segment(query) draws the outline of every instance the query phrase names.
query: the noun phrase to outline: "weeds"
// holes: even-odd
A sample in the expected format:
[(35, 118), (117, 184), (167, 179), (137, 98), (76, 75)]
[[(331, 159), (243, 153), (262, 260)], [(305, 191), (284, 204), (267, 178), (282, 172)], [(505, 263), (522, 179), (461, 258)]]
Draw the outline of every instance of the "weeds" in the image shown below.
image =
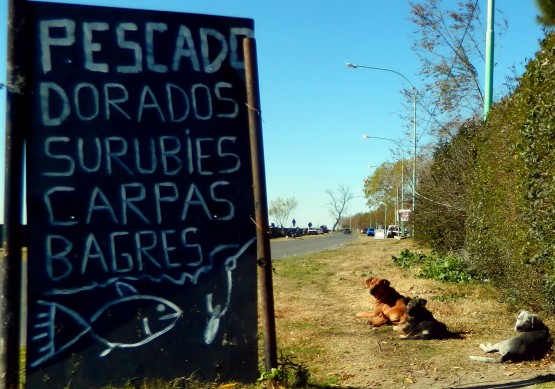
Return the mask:
[(472, 281), (473, 277), (464, 259), (456, 255), (438, 256), (437, 255), (429, 256), (419, 253), (412, 252), (405, 248), (398, 256), (392, 256), (393, 262), (396, 266), (403, 268), (411, 268), (421, 266), (420, 270), (419, 277), (445, 282), (456, 283), (468, 283)]
[(293, 357), (283, 355), (282, 353), (279, 359), (277, 368), (272, 368), (270, 372), (263, 372), (258, 380), (259, 383), (264, 384), (264, 387), (269, 388), (278, 388), (282, 387), (293, 388), (298, 388), (306, 386), (310, 377), (310, 373), (307, 365), (303, 362), (299, 363), (293, 361)]
[(410, 268), (424, 263), (428, 260), (428, 256), (421, 253), (415, 253), (405, 248), (398, 256), (392, 256), (393, 262), (396, 266), (403, 268)]
[(435, 258), (426, 263), (425, 264), (420, 273), (420, 277), (437, 280), (442, 282), (461, 283), (467, 283), (471, 282), (473, 278), (469, 271), (467, 266), (463, 259), (453, 255)]

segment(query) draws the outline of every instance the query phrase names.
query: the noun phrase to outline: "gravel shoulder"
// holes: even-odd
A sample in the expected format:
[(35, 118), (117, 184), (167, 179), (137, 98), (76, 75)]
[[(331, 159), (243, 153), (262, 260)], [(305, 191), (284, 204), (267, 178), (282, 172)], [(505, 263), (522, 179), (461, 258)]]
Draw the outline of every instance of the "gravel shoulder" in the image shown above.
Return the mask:
[[(477, 345), (481, 343), (495, 342), (515, 335), (513, 329), (516, 310), (498, 301), (498, 294), (493, 288), (479, 285), (452, 285), (419, 278), (414, 270), (401, 269), (393, 265), (391, 258), (407, 248), (412, 251), (420, 251), (411, 240), (377, 240), (363, 236), (339, 249), (275, 262), (274, 289), (278, 350), (308, 365), (313, 381), (340, 388), (525, 388), (531, 387), (555, 388), (555, 359), (551, 354), (540, 361), (522, 363), (493, 364), (470, 361), (469, 355), (484, 355)], [(362, 319), (356, 318), (356, 313), (370, 309), (371, 299), (362, 281), (369, 276), (387, 278), (402, 295), (426, 297), (430, 309), (436, 318), (447, 324), (451, 332), (459, 334), (459, 338), (427, 341), (402, 341), (389, 325), (371, 330)], [(555, 317), (544, 317), (547, 324), (555, 331)]]

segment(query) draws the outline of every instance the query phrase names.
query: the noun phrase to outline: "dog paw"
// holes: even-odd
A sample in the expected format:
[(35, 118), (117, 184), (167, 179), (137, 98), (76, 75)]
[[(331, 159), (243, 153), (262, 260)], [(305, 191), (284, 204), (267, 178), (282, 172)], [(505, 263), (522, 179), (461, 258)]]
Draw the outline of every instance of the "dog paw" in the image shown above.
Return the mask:
[(395, 325), (392, 327), (393, 331), (398, 332), (402, 332), (406, 326), (401, 324), (402, 325)]
[(487, 343), (489, 344), (480, 344), (479, 347), (485, 352), (489, 352), (490, 347), (491, 349), (491, 344)]

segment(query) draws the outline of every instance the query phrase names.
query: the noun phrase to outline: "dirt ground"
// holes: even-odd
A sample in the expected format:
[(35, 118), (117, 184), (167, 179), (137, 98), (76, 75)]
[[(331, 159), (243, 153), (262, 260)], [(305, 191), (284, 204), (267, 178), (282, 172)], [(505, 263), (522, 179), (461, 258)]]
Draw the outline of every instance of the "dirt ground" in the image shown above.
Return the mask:
[[(275, 262), (274, 288), (278, 350), (308, 365), (313, 381), (344, 388), (555, 388), (555, 357), (550, 355), (538, 362), (495, 364), (471, 361), (469, 355), (484, 355), (478, 345), (482, 343), (494, 342), (515, 336), (514, 327), (515, 310), (499, 302), (496, 290), (488, 286), (454, 285), (419, 278), (416, 271), (394, 267), (391, 257), (406, 248), (412, 251), (421, 251), (409, 240), (378, 240), (361, 236), (358, 240), (339, 249)], [(370, 310), (372, 300), (362, 281), (369, 276), (387, 278), (402, 295), (427, 298), (429, 308), (436, 318), (447, 324), (451, 332), (459, 334), (459, 338), (443, 340), (413, 341), (401, 340), (390, 326), (370, 329), (364, 320), (356, 317), (357, 312)], [(547, 324), (555, 331), (555, 317), (544, 317)], [(290, 271), (291, 266), (298, 267), (296, 275)]]

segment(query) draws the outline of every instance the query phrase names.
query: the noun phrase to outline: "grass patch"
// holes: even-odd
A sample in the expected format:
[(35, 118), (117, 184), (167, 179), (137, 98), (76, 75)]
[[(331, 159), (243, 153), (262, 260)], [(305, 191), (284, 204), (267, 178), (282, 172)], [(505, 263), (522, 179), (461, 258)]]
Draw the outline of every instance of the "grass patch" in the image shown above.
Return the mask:
[(444, 294), (436, 296), (432, 296), (431, 299), (435, 301), (443, 302), (450, 301), (454, 301), (466, 298), (467, 296), (466, 294), (460, 293), (446, 293), (448, 294)]

